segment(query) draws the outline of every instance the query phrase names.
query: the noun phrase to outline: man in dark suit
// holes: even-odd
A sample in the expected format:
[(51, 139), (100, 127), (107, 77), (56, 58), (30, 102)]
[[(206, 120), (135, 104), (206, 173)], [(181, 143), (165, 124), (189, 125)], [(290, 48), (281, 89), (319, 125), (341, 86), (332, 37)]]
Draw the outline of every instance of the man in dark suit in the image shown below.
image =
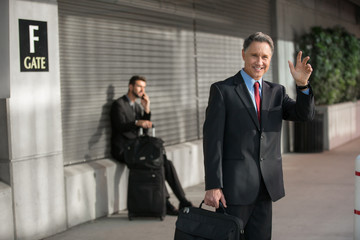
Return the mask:
[[(125, 163), (123, 153), (128, 144), (139, 135), (139, 129), (143, 128), (145, 132), (152, 127), (150, 107), (150, 101), (149, 96), (145, 93), (146, 83), (146, 79), (141, 76), (133, 76), (129, 81), (128, 93), (113, 102), (110, 114), (112, 128), (111, 147), (111, 152), (113, 157), (120, 162)], [(179, 209), (193, 205), (186, 198), (182, 187), (180, 183), (175, 169), (171, 161), (170, 161), (165, 158), (164, 162), (165, 178), (175, 195), (179, 201)], [(169, 195), (166, 190), (167, 197), (166, 206), (168, 215), (177, 215), (178, 211), (169, 201)], [(136, 101), (139, 97), (141, 100), (141, 106)]]
[[(129, 142), (138, 136), (139, 128), (148, 129), (152, 127), (150, 107), (150, 100), (148, 96), (145, 92), (146, 84), (146, 79), (140, 76), (134, 76), (129, 80), (128, 93), (113, 102), (110, 113), (112, 130), (111, 143), (111, 152), (114, 158), (124, 163), (123, 152)], [(142, 107), (134, 101), (138, 98), (141, 98), (141, 103)]]
[(244, 42), (242, 53), (244, 61), (244, 68), (234, 76), (222, 81), (211, 84), (209, 100), (203, 130), (203, 139), (206, 189), (205, 198), (205, 204), (218, 208), (220, 200), (230, 214), (240, 217), (245, 222), (245, 235), (247, 240), (260, 240), (271, 239), (272, 211), (272, 201), (276, 201), (285, 195), (283, 180), (281, 149), (281, 136), (282, 120), (303, 121), (312, 120), (314, 113), (314, 98), (308, 80), (312, 72), (312, 67), (308, 64), (309, 56), (301, 60), (302, 52), (298, 53), (295, 67), (289, 60), (290, 71), (297, 85), (297, 97), (295, 102), (287, 95), (283, 86), (278, 84), (265, 81), (262, 78), (269, 68), (274, 49), (273, 40), (267, 35), (260, 32), (251, 35)]

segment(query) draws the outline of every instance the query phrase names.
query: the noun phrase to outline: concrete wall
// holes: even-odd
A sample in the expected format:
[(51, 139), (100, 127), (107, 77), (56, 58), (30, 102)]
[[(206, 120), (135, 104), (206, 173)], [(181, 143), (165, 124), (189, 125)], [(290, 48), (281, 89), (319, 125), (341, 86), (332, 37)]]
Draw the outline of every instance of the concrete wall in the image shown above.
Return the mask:
[[(87, 163), (72, 165), (65, 167), (65, 183), (67, 214), (67, 226), (72, 227), (82, 223), (126, 209), (127, 205), (127, 196), (128, 170), (125, 166), (110, 159), (105, 159)], [(174, 165), (181, 183), (184, 188), (198, 184), (204, 181), (202, 146), (202, 141), (196, 141), (167, 147), (166, 150), (168, 159), (172, 161)], [(167, 185), (167, 188), (171, 194), (171, 188)], [(178, 200), (174, 199), (175, 203)]]
[(100, 217), (105, 216), (126, 208), (128, 170), (124, 165), (108, 159), (101, 160), (75, 165), (65, 167), (65, 181), (67, 213), (67, 226), (71, 227)]
[[(185, 144), (180, 144), (167, 147), (166, 150), (168, 159), (172, 160), (175, 167), (178, 173), (179, 180), (180, 180), (184, 188), (198, 184), (204, 181), (204, 170), (202, 140), (197, 141), (184, 143)], [(170, 188), (168, 188), (170, 193)]]
[(355, 102), (349, 102), (331, 105), (332, 106), (318, 106), (317, 111), (324, 114), (324, 137), (323, 135), (324, 150), (330, 150), (354, 139), (360, 137), (360, 101)]

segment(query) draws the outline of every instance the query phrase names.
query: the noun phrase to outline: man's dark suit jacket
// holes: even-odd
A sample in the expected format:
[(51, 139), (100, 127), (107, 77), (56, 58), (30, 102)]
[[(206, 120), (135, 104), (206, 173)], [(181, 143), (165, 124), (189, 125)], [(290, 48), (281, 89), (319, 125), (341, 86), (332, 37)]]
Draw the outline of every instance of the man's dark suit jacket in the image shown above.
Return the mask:
[(131, 106), (128, 97), (125, 95), (118, 99), (113, 102), (110, 113), (111, 123), (112, 127), (111, 144), (111, 152), (113, 157), (119, 161), (123, 162), (122, 154), (126, 146), (134, 139), (138, 136), (138, 132), (139, 128), (135, 124), (135, 120), (150, 120), (151, 115), (144, 112), (139, 104), (135, 102), (135, 109)]
[(285, 196), (283, 180), (281, 148), (281, 136), (282, 120), (302, 121), (311, 120), (314, 114), (314, 101), (312, 90), (308, 96), (298, 89), (296, 102), (287, 95), (283, 86), (263, 80), (262, 90), (261, 113), (261, 125), (258, 121), (255, 108), (243, 78), (240, 73), (223, 81), (215, 83), (211, 86), (208, 106), (206, 110), (206, 118), (203, 128), (203, 139), (205, 171), (205, 180), (206, 190), (221, 188), (228, 204), (241, 205), (253, 204), (258, 195), (262, 175), (267, 190), (273, 202)]

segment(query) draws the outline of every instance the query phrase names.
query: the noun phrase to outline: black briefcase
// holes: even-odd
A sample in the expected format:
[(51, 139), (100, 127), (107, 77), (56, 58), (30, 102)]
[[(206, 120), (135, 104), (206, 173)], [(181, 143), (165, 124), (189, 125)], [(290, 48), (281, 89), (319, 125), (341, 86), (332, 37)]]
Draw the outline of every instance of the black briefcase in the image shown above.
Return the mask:
[(202, 205), (204, 202), (203, 200), (199, 207), (200, 208), (192, 207), (186, 207), (180, 211), (176, 222), (176, 226), (174, 240), (245, 240), (244, 233), (244, 228), (242, 220), (235, 216), (228, 215), (225, 209), (220, 202), (220, 207), (222, 212), (215, 212), (204, 209), (202, 209)]
[(164, 152), (165, 152), (162, 139), (146, 135), (142, 135), (133, 140), (127, 147), (124, 152), (124, 156), (125, 162), (129, 169), (158, 169), (163, 166), (163, 160), (164, 162), (163, 156)]

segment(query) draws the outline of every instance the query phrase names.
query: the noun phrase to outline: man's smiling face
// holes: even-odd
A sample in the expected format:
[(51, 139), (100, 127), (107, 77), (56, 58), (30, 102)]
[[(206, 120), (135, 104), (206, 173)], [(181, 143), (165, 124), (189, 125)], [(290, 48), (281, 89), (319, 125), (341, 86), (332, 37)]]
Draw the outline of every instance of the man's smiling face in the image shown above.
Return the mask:
[(270, 45), (266, 42), (259, 42), (255, 41), (250, 44), (250, 46), (245, 50), (247, 51), (242, 50), (242, 56), (245, 63), (244, 70), (245, 72), (255, 80), (260, 80), (262, 77), (268, 70), (269, 69), (272, 55), (272, 53)]

